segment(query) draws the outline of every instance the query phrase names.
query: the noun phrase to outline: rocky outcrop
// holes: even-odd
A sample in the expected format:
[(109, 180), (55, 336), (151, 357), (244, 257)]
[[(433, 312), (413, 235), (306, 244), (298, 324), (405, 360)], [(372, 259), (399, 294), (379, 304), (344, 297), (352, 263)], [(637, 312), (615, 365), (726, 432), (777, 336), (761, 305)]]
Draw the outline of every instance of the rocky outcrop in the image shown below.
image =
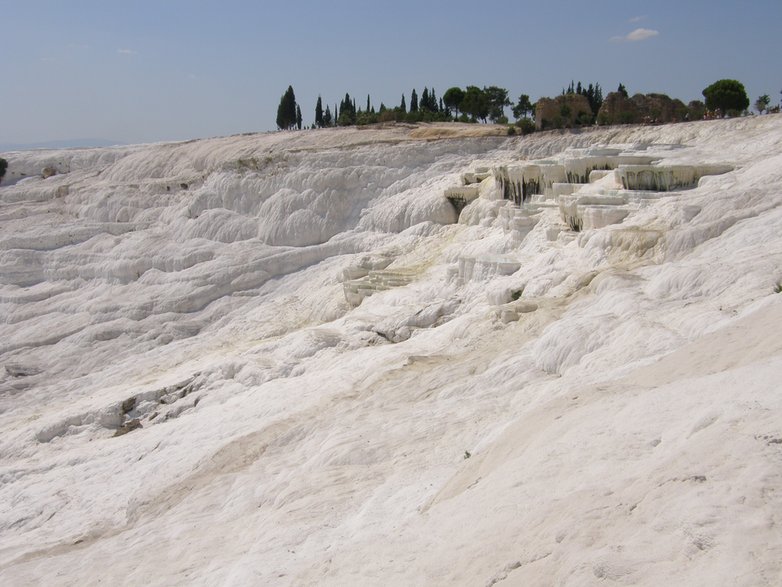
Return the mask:
[(664, 94), (653, 93), (647, 94), (636, 94), (630, 98), (619, 92), (612, 92), (607, 95), (598, 114), (597, 122), (601, 125), (680, 122), (687, 119), (688, 107), (680, 100), (671, 98)]
[(598, 125), (628, 124), (640, 122), (640, 118), (637, 104), (623, 93), (617, 92), (611, 92), (605, 98), (597, 117)]
[(663, 123), (680, 122), (686, 119), (687, 111), (687, 107), (680, 99), (673, 99), (664, 94), (651, 93), (649, 94), (637, 94), (632, 97), (632, 101), (637, 105), (641, 118), (641, 122)]
[(51, 166), (47, 166), (42, 169), (41, 174), (43, 178), (43, 179), (47, 179), (53, 176), (58, 174), (57, 169)]

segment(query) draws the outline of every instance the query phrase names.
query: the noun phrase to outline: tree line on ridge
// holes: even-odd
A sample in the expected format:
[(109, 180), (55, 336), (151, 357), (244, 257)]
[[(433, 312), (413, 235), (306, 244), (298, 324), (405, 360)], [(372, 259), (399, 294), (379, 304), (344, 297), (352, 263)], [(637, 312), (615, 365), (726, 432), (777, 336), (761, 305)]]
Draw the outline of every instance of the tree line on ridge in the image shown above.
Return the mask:
[[(314, 110), (314, 120), (309, 129), (393, 122), (458, 122), (508, 124), (506, 109), (510, 108), (516, 122), (509, 129), (509, 135), (519, 131), (524, 134), (538, 130), (598, 125), (675, 122), (746, 113), (749, 103), (744, 86), (738, 81), (725, 79), (715, 82), (702, 91), (705, 101), (695, 100), (686, 105), (680, 100), (658, 93), (630, 95), (623, 83), (605, 96), (599, 83), (572, 82), (555, 98), (543, 97), (533, 104), (528, 94), (521, 94), (515, 102), (510, 100), (508, 90), (497, 86), (450, 87), (439, 98), (434, 88), (424, 87), (420, 95), (414, 88), (408, 97), (403, 93), (398, 105), (388, 106), (382, 102), (376, 107), (369, 96), (359, 102), (348, 93), (338, 102), (326, 105), (319, 94)], [(293, 89), (290, 85), (281, 98), (277, 113), (277, 128), (285, 130), (303, 128), (301, 106), (297, 103)], [(754, 104), (759, 113), (778, 111), (779, 107), (769, 108), (770, 99), (764, 94)]]

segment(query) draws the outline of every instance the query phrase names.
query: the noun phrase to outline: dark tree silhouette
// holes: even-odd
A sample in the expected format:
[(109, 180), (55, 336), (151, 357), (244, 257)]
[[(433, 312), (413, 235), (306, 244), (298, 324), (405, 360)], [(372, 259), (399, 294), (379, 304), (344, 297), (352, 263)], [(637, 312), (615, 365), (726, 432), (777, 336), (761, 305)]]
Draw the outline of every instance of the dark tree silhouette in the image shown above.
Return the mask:
[(521, 94), (512, 109), (513, 114), (516, 119), (528, 118), (526, 116), (534, 110), (533, 106), (530, 100), (529, 95)]
[(489, 104), (486, 95), (483, 90), (475, 86), (468, 86), (461, 104), (461, 108), (463, 112), (471, 116), (472, 120), (480, 119), (485, 122), (489, 114)]
[(725, 114), (737, 114), (745, 110), (749, 107), (749, 99), (744, 88), (743, 84), (736, 80), (728, 79), (722, 79), (710, 85), (702, 91), (707, 109), (712, 110), (719, 110)]
[(511, 103), (508, 97), (508, 92), (506, 89), (495, 86), (483, 87), (483, 92), (486, 98), (488, 109), (488, 116), (493, 122), (497, 122), (505, 117), (504, 111), (505, 107), (510, 106)]
[(418, 112), (419, 106), (418, 101), (418, 97), (415, 89), (413, 89), (411, 94), (410, 107), (409, 111), (412, 113)]
[(315, 122), (316, 126), (320, 128), (324, 127), (324, 116), (321, 97), (319, 94), (317, 101), (315, 109)]
[(442, 99), (446, 107), (447, 107), (455, 111), (455, 118), (458, 118), (458, 114), (463, 100), (464, 100), (464, 91), (458, 87), (450, 87), (444, 94)]
[(296, 123), (296, 101), (294, 91), (291, 85), (288, 88), (281, 98), (278, 108), (276, 121), (278, 128), (284, 130), (292, 128)]

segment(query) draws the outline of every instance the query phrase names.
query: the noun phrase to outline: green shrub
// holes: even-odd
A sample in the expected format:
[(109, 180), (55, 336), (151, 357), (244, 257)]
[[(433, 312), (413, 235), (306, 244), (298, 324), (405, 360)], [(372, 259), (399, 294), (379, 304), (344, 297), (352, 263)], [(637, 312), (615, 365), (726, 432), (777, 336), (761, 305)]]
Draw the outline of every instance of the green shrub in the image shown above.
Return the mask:
[(593, 123), (593, 116), (589, 113), (584, 112), (580, 112), (578, 116), (575, 121), (577, 126), (591, 126)]
[(378, 118), (378, 122), (391, 122), (397, 120), (397, 109), (388, 109), (379, 113)]
[(519, 128), (522, 135), (530, 134), (535, 132), (535, 123), (531, 119), (527, 118), (522, 118), (514, 124)]
[(619, 118), (619, 124), (633, 124), (638, 122), (636, 115), (632, 112), (621, 112)]
[(689, 102), (687, 106), (687, 114), (690, 121), (703, 120), (706, 108), (704, 103), (698, 100), (694, 100)]

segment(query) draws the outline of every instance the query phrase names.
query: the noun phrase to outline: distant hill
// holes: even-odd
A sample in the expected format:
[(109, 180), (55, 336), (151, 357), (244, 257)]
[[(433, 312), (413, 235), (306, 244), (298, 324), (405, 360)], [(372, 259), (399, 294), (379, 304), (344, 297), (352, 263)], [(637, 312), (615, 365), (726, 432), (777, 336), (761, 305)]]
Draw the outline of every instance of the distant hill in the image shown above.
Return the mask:
[(24, 144), (20, 143), (0, 143), (0, 152), (5, 151), (11, 151), (41, 149), (85, 148), (90, 147), (107, 147), (127, 144), (122, 142), (107, 139), (93, 138), (81, 138), (79, 139), (66, 139)]

